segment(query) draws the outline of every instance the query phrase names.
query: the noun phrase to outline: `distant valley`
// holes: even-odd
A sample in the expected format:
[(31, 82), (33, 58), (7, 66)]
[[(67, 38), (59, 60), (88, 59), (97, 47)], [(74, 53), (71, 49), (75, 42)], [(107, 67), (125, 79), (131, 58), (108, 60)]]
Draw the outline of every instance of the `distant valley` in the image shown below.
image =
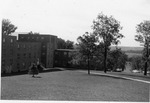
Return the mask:
[[(128, 56), (129, 57), (138, 56), (142, 56), (142, 53), (143, 47), (133, 47), (123, 46), (119, 46), (117, 47), (122, 49), (121, 50), (125, 52)], [(115, 46), (111, 46), (111, 50), (115, 50), (117, 48)]]

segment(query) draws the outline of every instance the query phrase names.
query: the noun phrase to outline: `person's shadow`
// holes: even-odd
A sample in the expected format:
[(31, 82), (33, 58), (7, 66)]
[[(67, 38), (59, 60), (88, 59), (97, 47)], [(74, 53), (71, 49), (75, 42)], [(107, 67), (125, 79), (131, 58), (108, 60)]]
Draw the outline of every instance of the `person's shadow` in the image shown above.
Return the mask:
[(43, 78), (40, 76), (35, 76), (32, 78)]

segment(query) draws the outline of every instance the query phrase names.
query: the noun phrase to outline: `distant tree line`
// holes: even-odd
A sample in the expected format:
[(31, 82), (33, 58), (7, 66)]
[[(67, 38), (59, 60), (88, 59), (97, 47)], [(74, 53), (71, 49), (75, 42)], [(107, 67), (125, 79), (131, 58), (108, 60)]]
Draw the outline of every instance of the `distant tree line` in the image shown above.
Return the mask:
[(128, 51), (124, 51), (127, 53), (142, 53), (142, 50), (126, 50)]

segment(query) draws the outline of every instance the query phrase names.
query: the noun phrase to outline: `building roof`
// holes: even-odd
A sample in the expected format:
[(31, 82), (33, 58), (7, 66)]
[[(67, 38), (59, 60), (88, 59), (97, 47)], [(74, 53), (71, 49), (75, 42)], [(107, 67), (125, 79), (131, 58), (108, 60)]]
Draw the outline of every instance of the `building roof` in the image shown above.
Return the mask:
[(56, 49), (56, 51), (64, 51), (69, 52), (78, 51), (75, 49)]

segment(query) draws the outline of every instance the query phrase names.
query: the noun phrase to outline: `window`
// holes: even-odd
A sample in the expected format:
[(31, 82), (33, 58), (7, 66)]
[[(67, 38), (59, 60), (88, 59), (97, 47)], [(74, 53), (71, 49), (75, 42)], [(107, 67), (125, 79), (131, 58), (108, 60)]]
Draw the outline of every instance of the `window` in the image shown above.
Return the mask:
[(6, 55), (6, 51), (5, 51), (3, 52), (2, 53), (2, 57), (4, 57), (4, 59)]
[(29, 49), (30, 51), (31, 47), (29, 44)]
[(26, 56), (26, 53), (23, 54), (25, 59)]
[(25, 48), (26, 47), (24, 43), (23, 47)]
[(23, 61), (22, 65), (25, 66), (25, 63)]
[(13, 43), (13, 39), (12, 38), (10, 42)]
[(6, 47), (6, 45), (4, 44), (2, 44), (2, 49)]
[(17, 69), (20, 69), (20, 65), (21, 64), (17, 63)]
[(31, 53), (29, 53), (29, 58), (31, 58)]
[(44, 45), (41, 47), (45, 48), (47, 46)]
[(44, 40), (44, 37), (41, 37), (42, 40)]
[(25, 37), (21, 37), (22, 41), (24, 38)]
[(17, 46), (18, 50), (20, 47), (19, 43)]
[(11, 47), (10, 51), (10, 55), (13, 55), (13, 49)]
[(15, 45), (11, 44), (9, 45), (12, 47)]
[(37, 45), (34, 45), (34, 49), (36, 50), (37, 49)]
[(20, 54), (17, 54), (17, 59), (20, 59)]
[(3, 38), (3, 42), (5, 42), (5, 38)]
[(59, 53), (56, 51), (55, 54), (56, 55)]
[(2, 66), (5, 66), (5, 60), (2, 60)]
[(10, 59), (10, 65), (14, 64), (13, 63), (13, 59)]
[(34, 58), (36, 58), (36, 53), (34, 53)]
[(67, 54), (67, 52), (64, 52), (65, 57)]

